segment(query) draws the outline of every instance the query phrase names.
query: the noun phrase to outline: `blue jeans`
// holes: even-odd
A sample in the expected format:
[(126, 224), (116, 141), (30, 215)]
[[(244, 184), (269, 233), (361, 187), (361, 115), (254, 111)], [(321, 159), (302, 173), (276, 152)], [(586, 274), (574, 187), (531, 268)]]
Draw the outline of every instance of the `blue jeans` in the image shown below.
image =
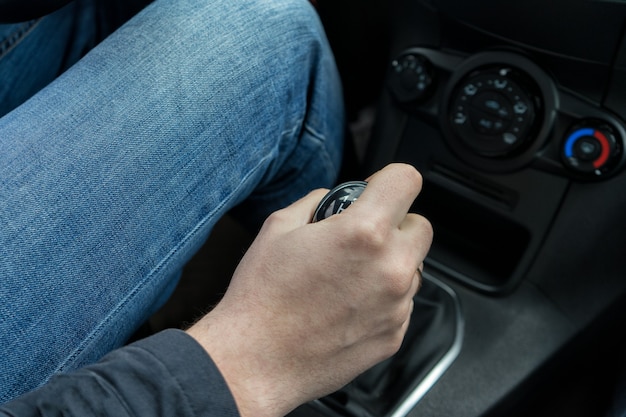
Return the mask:
[[(156, 0), (70, 67), (68, 57), (80, 57), (90, 46), (90, 39), (76, 43), (78, 28), (89, 28), (96, 2), (80, 1), (40, 20), (21, 25), (0, 25), (0, 85), (0, 101), (16, 108), (0, 118), (0, 403), (46, 382), (52, 374), (67, 371), (98, 360), (105, 353), (121, 345), (169, 296), (184, 265), (206, 240), (215, 222), (235, 205), (250, 224), (259, 224), (269, 213), (296, 200), (313, 188), (332, 186), (339, 167), (344, 128), (342, 93), (333, 57), (316, 14), (306, 0)], [(70, 68), (24, 103), (30, 89), (36, 90), (66, 68)], [(28, 65), (41, 59), (48, 65)]]

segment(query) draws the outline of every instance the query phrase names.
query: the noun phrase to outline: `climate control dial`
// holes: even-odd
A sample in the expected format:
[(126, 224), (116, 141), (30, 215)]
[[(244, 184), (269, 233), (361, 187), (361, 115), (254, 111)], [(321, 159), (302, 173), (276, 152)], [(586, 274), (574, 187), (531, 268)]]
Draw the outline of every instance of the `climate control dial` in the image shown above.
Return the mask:
[(565, 165), (570, 169), (580, 174), (597, 177), (606, 175), (614, 168), (621, 158), (622, 152), (621, 140), (618, 135), (615, 129), (608, 124), (597, 121), (588, 120), (578, 125), (569, 131), (565, 138), (562, 148), (562, 157)]

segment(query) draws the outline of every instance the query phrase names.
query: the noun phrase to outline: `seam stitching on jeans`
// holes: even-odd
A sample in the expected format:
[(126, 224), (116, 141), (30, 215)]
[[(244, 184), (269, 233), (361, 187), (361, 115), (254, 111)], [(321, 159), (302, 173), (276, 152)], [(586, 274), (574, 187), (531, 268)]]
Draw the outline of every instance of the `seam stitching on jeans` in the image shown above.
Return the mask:
[(0, 60), (4, 57), (20, 43), (38, 24), (41, 20), (41, 18), (26, 22), (22, 24), (13, 32), (5, 39), (0, 43)]
[[(313, 128), (307, 123), (305, 121), (304, 126), (304, 130), (311, 134), (314, 137), (320, 141), (320, 142), (325, 143), (327, 140), (326, 136), (322, 134)], [(328, 147), (321, 145), (322, 151), (325, 157), (328, 162), (336, 172), (339, 172), (339, 167), (334, 162), (332, 157), (328, 151)]]

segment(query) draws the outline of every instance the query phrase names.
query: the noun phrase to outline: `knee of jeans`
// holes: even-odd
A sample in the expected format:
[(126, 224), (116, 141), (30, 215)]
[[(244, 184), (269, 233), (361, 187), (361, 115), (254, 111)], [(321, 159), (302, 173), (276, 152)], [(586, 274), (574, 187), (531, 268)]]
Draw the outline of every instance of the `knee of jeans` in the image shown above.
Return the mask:
[(279, 26), (273, 25), (271, 30), (265, 33), (269, 36), (268, 41), (271, 42), (281, 40), (274, 36), (272, 30), (282, 30), (285, 33), (290, 33), (296, 35), (293, 39), (300, 41), (304, 41), (308, 40), (317, 41), (324, 37), (324, 30), (316, 10), (309, 0), (250, 0), (243, 6), (251, 17), (267, 21), (279, 22)]
[[(294, 112), (292, 119), (303, 123), (304, 128), (321, 137), (336, 136), (342, 139), (345, 128), (344, 123), (343, 94), (341, 81), (331, 48), (326, 37), (323, 26), (313, 5), (307, 0), (250, 0), (246, 2), (247, 12), (256, 19), (260, 27), (256, 33), (260, 40), (267, 42), (272, 54), (277, 54), (283, 62), (278, 66), (285, 71), (277, 70), (273, 72), (276, 87), (282, 90), (282, 96), (288, 103), (284, 112), (289, 113), (289, 108), (293, 107)], [(302, 92), (306, 95), (307, 107), (303, 116), (300, 106), (293, 106)], [(307, 84), (307, 91), (291, 92), (294, 87), (300, 88)]]
[(265, 12), (270, 11), (275, 16), (293, 24), (297, 28), (305, 28), (313, 25), (317, 28), (318, 20), (319, 20), (316, 9), (309, 0), (250, 0), (249, 6), (256, 15), (261, 15)]

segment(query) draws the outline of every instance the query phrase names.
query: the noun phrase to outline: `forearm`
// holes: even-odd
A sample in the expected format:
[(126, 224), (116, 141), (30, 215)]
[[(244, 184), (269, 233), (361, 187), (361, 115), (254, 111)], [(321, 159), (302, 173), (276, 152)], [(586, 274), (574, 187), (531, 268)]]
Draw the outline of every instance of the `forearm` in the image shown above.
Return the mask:
[(0, 407), (0, 416), (20, 417), (57, 415), (76, 416), (104, 415), (120, 417), (141, 415), (186, 417), (199, 416), (238, 416), (237, 409), (229, 390), (220, 373), (206, 353), (195, 341), (183, 332), (170, 330), (113, 352), (98, 363), (69, 374), (56, 376), (44, 386)]

